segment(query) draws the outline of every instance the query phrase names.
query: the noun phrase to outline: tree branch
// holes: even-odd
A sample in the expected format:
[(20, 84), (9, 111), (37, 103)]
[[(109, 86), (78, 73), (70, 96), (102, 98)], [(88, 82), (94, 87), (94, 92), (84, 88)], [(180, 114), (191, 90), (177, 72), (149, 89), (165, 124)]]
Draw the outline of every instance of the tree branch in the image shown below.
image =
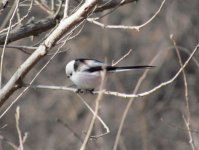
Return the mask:
[[(163, 87), (168, 85), (174, 81), (180, 74), (183, 70), (188, 64), (193, 57), (195, 53), (196, 53), (199, 48), (199, 42), (198, 44), (190, 55), (189, 57), (172, 78), (167, 81), (163, 82), (160, 84), (156, 86), (150, 90), (142, 93), (136, 94), (130, 94), (122, 93), (111, 91), (104, 90), (102, 91), (96, 91), (92, 92), (95, 94), (99, 94), (101, 92), (106, 95), (110, 95), (125, 98), (133, 98), (142, 97), (150, 94), (162, 88)], [(26, 87), (37, 88), (42, 89), (59, 90), (63, 90), (72, 92), (76, 92), (77, 90), (78, 89), (69, 87), (61, 86), (57, 86), (41, 85), (34, 85), (24, 84), (21, 86)]]
[[(34, 35), (38, 35), (51, 29), (57, 24), (57, 20), (61, 20), (63, 17), (63, 15), (57, 15), (57, 17), (56, 18), (52, 17), (47, 18), (31, 23), (26, 24), (22, 26), (19, 28), (12, 30), (11, 31), (8, 39), (8, 43), (27, 37)], [(120, 4), (120, 2), (113, 1), (109, 3), (106, 5), (100, 6), (95, 9), (94, 12), (101, 12), (105, 10), (113, 8), (119, 5), (120, 6), (131, 3), (138, 0), (125, 0), (124, 2)], [(6, 33), (2, 33), (1, 35), (0, 33), (0, 44), (1, 46), (4, 42), (6, 37)]]
[(0, 108), (4, 103), (10, 96), (13, 93), (19, 88), (20, 88), (20, 83), (26, 75), (36, 63), (38, 63), (50, 50), (61, 37), (68, 32), (75, 26), (85, 19), (93, 10), (97, 3), (97, 0), (87, 0), (76, 12), (67, 18), (62, 20), (58, 26), (49, 36), (34, 52), (17, 70), (0, 92)]
[(137, 2), (139, 0), (124, 0), (121, 4), (120, 1), (112, 0), (114, 1), (112, 1), (109, 3), (105, 5), (99, 6), (98, 6), (94, 12), (100, 12), (104, 11), (108, 9), (111, 9), (118, 6), (118, 5), (121, 6), (134, 2)]
[[(49, 30), (50, 29), (54, 27), (55, 27), (56, 23), (56, 19), (55, 19), (52, 17), (48, 18), (46, 18), (33, 23), (29, 23), (24, 25), (19, 28), (12, 30), (11, 31), (9, 35), (8, 42), (9, 43), (20, 39), (34, 35), (35, 36)], [(4, 42), (6, 37), (6, 33), (4, 33), (0, 35), (0, 44), (2, 45)], [(58, 17), (60, 17), (59, 15)]]

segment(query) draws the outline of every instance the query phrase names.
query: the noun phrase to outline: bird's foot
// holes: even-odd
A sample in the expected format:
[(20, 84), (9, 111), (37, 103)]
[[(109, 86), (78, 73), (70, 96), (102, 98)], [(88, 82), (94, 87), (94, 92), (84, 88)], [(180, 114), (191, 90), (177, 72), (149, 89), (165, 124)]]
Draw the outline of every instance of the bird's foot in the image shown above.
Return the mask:
[(85, 91), (86, 93), (94, 95), (94, 89), (86, 89)]
[(88, 94), (92, 94), (93, 96), (94, 92), (94, 89), (87, 89), (83, 90), (81, 89), (77, 89), (76, 92), (77, 93), (81, 94), (79, 93), (83, 94), (81, 93)]
[(83, 93), (85, 92), (81, 89), (78, 89), (74, 92), (79, 93)]

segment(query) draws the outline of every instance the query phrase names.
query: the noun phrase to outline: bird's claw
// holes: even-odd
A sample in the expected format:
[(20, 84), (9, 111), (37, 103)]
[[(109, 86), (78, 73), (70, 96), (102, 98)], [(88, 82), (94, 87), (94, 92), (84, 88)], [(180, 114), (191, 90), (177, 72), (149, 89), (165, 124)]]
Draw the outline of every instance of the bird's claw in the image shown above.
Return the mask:
[(79, 93), (83, 94), (81, 93), (88, 94), (92, 94), (93, 96), (94, 92), (94, 89), (88, 89), (84, 90), (80, 89), (78, 89), (74, 92), (81, 94)]
[(85, 92), (81, 89), (78, 89), (74, 92), (79, 93), (83, 93)]
[(91, 94), (93, 95), (94, 93), (94, 89), (88, 89), (87, 88), (86, 93)]

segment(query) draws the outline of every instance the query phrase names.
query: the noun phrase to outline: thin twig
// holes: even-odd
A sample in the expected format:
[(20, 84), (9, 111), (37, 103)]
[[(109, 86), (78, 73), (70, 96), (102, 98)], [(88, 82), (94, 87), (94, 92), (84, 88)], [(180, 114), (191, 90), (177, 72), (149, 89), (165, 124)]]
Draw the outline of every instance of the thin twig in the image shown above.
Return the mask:
[[(167, 81), (160, 84), (154, 88), (147, 92), (145, 92), (142, 94), (141, 94), (142, 96), (146, 94), (149, 94), (169, 84), (173, 82), (179, 75), (182, 71), (187, 65), (199, 47), (199, 44), (198, 44), (193, 51), (187, 60), (184, 64), (175, 75), (173, 78)], [(118, 143), (120, 135), (121, 135), (122, 128), (124, 123), (124, 120), (127, 114), (128, 110), (129, 109), (132, 102), (133, 102), (133, 97), (128, 103), (122, 118), (122, 120), (120, 124), (120, 125), (116, 138), (114, 145), (113, 150), (116, 150), (117, 148)], [(141, 85), (142, 80), (146, 74), (144, 73), (139, 80), (134, 91), (134, 92), (138, 90), (135, 89), (137, 88), (140, 83)], [(147, 71), (146, 69), (145, 73)]]
[[(98, 135), (90, 136), (92, 138), (98, 138), (103, 136), (109, 133), (110, 133), (110, 129), (109, 128), (106, 124), (101, 118), (98, 114), (97, 117), (97, 118), (101, 123), (106, 131), (107, 132)], [(80, 99), (89, 110), (94, 116), (95, 114), (95, 112), (93, 110), (83, 98), (81, 95), (77, 94)]]
[(69, 0), (65, 0), (65, 4), (64, 13), (63, 19), (64, 18), (68, 17), (69, 13)]
[[(85, 23), (84, 23), (85, 21), (83, 21), (74, 27), (74, 29), (77, 29), (79, 27), (81, 28), (77, 31), (77, 33), (74, 34), (74, 35), (70, 36), (70, 38), (68, 40), (71, 40), (80, 34), (81, 32), (84, 27)], [(64, 39), (66, 38), (66, 35), (64, 36), (58, 41), (57, 44), (60, 44), (63, 43)], [(82, 25), (82, 26), (81, 25)], [(80, 26), (81, 26), (81, 27)]]
[[(103, 93), (104, 92), (100, 92), (97, 97), (96, 100), (95, 107), (95, 111), (92, 119), (90, 123), (89, 128), (87, 132), (86, 136), (82, 145), (81, 146), (80, 150), (84, 150), (86, 147), (88, 140), (90, 137), (92, 129), (93, 129), (94, 123), (97, 117), (100, 103), (101, 100), (103, 95)], [(103, 88), (105, 83), (104, 80), (105, 82), (105, 76), (106, 72), (104, 71), (103, 70), (101, 77), (102, 75), (101, 79), (102, 78), (100, 86), (100, 90), (102, 91)]]
[[(185, 90), (185, 96), (187, 111), (187, 117), (189, 123), (190, 121), (190, 109), (189, 104), (188, 91), (187, 80), (184, 68), (182, 71), (182, 72), (184, 84)], [(179, 50), (173, 37), (173, 35), (170, 36), (170, 37), (172, 41), (176, 51), (179, 62), (181, 67), (183, 66), (182, 58), (181, 58)]]
[(132, 49), (131, 49), (117, 61), (116, 62), (112, 62), (112, 66), (115, 66), (116, 65), (127, 57), (132, 51)]
[(187, 128), (188, 133), (189, 137), (189, 143), (192, 149), (193, 150), (195, 150), (196, 149), (194, 143), (193, 137), (190, 126), (190, 122), (187, 121), (184, 115), (182, 116), (184, 121)]
[[(37, 47), (29, 46), (20, 46), (8, 45), (5, 47), (10, 48), (17, 49), (18, 50), (24, 53), (24, 54), (31, 55), (34, 51), (35, 49), (36, 51)], [(67, 52), (70, 48), (68, 48), (68, 49), (60, 51), (57, 53), (59, 54)], [(51, 52), (53, 53), (46, 54), (46, 56), (51, 56), (55, 53)], [(3, 46), (1, 45), (0, 45), (1, 48)]]
[(19, 5), (19, 1), (21, 0), (17, 0), (17, 3), (13, 13), (10, 19), (8, 33), (7, 31), (6, 38), (4, 44), (4, 45), (1, 56), (0, 69), (0, 90), (2, 86), (2, 81), (3, 67), (3, 63), (5, 51), (8, 39), (11, 28), (11, 25), (14, 17), (17, 11)]
[(134, 95), (135, 94), (126, 94), (122, 93), (114, 92), (105, 91), (104, 93), (108, 95), (112, 95), (126, 98), (135, 97), (140, 97), (148, 95), (156, 91), (165, 86), (170, 84), (171, 83), (177, 78), (182, 71), (188, 64), (194, 55), (197, 51), (199, 47), (199, 43), (194, 49), (193, 51), (183, 65), (178, 71), (170, 80), (163, 82), (150, 90), (149, 91)]
[[(21, 24), (22, 21), (27, 18), (31, 11), (33, 4), (34, 0), (31, 0), (31, 3), (30, 4), (27, 12), (26, 15), (25, 15), (18, 21), (11, 26), (12, 29), (20, 24)], [(0, 33), (7, 31), (8, 31), (9, 27), (7, 28), (6, 28), (0, 31)]]
[(90, 1), (85, 1), (85, 2), (76, 12), (71, 15), (70, 16), (70, 20), (69, 18), (63, 19), (62, 20), (59, 24), (45, 41), (40, 45), (38, 47), (33, 54), (29, 57), (21, 64), (10, 78), (3, 88), (0, 91), (0, 107), (4, 104), (13, 93), (20, 88), (20, 86), (16, 87), (15, 85), (20, 85), (20, 81), (24, 79), (24, 78), (27, 74), (41, 59), (45, 57), (45, 56), (55, 45), (58, 40), (64, 35), (72, 30), (74, 26), (75, 26), (84, 20), (91, 13), (92, 13), (97, 4), (98, 0), (88, 0)]
[[(190, 55), (191, 52), (187, 49), (181, 46), (177, 45), (176, 46), (179, 50), (184, 52), (189, 55)], [(196, 65), (199, 69), (199, 62), (194, 55), (192, 59), (193, 61)], [(172, 46), (167, 49), (171, 49), (176, 48)]]
[(55, 9), (55, 0), (51, 0), (51, 9), (54, 13)]
[(16, 127), (18, 135), (19, 141), (19, 150), (23, 150), (24, 149), (23, 146), (23, 142), (22, 138), (23, 140), (22, 136), (19, 125), (20, 113), (20, 109), (19, 105), (16, 109), (15, 117), (16, 121)]
[[(126, 107), (122, 116), (122, 117), (119, 127), (116, 137), (113, 148), (113, 150), (116, 150), (117, 148), (118, 143), (120, 138), (121, 133), (123, 128), (124, 122), (126, 118), (128, 112), (130, 108), (132, 103), (134, 102), (135, 98), (136, 97), (132, 97), (129, 101)], [(134, 90), (133, 89), (133, 94), (136, 94), (138, 91), (142, 83), (146, 77), (149, 70), (145, 70), (141, 77), (139, 79)], [(153, 64), (158, 57), (160, 53), (160, 50), (154, 57), (150, 63), (151, 64)]]
[(9, 140), (1, 135), (0, 136), (0, 140), (4, 141), (10, 145), (14, 150), (19, 150), (17, 146)]
[(124, 5), (138, 1), (139, 0), (126, 0), (122, 2), (124, 3), (119, 2), (115, 0), (110, 0), (110, 3), (108, 3), (109, 1), (105, 3), (105, 5), (98, 6), (95, 11), (96, 12), (100, 12), (104, 11), (108, 9), (112, 9), (118, 6), (119, 3), (120, 5), (120, 7)]
[[(17, 12), (19, 4), (19, 0), (18, 0), (16, 4), (16, 6), (12, 16), (11, 17), (7, 33), (6, 38), (4, 43), (1, 57), (0, 68), (0, 89), (2, 85), (3, 68), (3, 63), (4, 55), (6, 47), (7, 44), (10, 31), (13, 26), (17, 24), (12, 25), (12, 21), (16, 12)], [(33, 0), (31, 0), (31, 2), (30, 6), (28, 10), (28, 13), (19, 20), (19, 22), (20, 22), (27, 17), (30, 12), (31, 9), (33, 4)]]
[(97, 17), (93, 20), (98, 20), (112, 13), (118, 9), (121, 5), (121, 4), (125, 2), (125, 0), (121, 0), (114, 8), (113, 6), (113, 9), (99, 17)]
[[(189, 131), (187, 129), (187, 127), (178, 127), (180, 126), (172, 123), (167, 122), (164, 118), (159, 119), (166, 125), (169, 127), (174, 128), (181, 131), (185, 132)], [(196, 130), (190, 129), (190, 131), (195, 133), (198, 134), (199, 134), (199, 130)]]
[[(29, 52), (26, 50), (32, 51), (36, 50), (37, 47), (27, 46), (18, 46), (12, 45), (8, 45), (5, 47), (10, 48), (17, 49), (26, 54), (30, 54), (33, 52)], [(3, 45), (0, 45), (0, 47), (3, 47)]]
[(64, 122), (60, 119), (58, 117), (57, 122), (63, 125), (65, 126), (63, 127), (65, 127), (71, 131), (75, 137), (81, 141), (82, 143), (83, 141), (76, 131), (71, 128), (68, 124)]
[(6, 16), (3, 20), (2, 24), (0, 26), (0, 30), (4, 28), (5, 28), (5, 25), (6, 27), (10, 19), (13, 14), (14, 11), (17, 4), (17, 1), (15, 1), (12, 5), (10, 9), (9, 8), (9, 12), (6, 14)]
[(3, 128), (7, 127), (8, 124), (4, 124), (4, 125), (0, 127), (0, 130), (5, 129)]
[(17, 9), (17, 14), (16, 12), (17, 16), (17, 21), (19, 22), (18, 26), (21, 26), (22, 24), (22, 22), (20, 20), (21, 18), (19, 10), (19, 6)]
[(42, 4), (39, 0), (35, 0), (35, 3), (43, 10), (45, 10), (43, 11), (50, 15), (53, 15), (54, 12), (50, 10), (48, 6), (43, 3)]
[(83, 4), (84, 0), (81, 0), (80, 4), (79, 2), (78, 5), (74, 8), (72, 8), (74, 9), (70, 12), (73, 13), (78, 9), (79, 9), (79, 7)]
[[(97, 93), (103, 92), (103, 94), (110, 95), (118, 97), (129, 98), (133, 98), (133, 97), (137, 98), (138, 97), (142, 97), (150, 94), (164, 87), (165, 86), (166, 86), (173, 82), (179, 75), (182, 71), (188, 64), (194, 55), (197, 51), (199, 47), (199, 43), (194, 49), (188, 58), (183, 65), (172, 78), (156, 86), (150, 90), (142, 93), (136, 94), (130, 94), (122, 93), (111, 91), (104, 90), (102, 91), (96, 91), (92, 92), (95, 94), (99, 94)], [(62, 90), (74, 92), (78, 89), (69, 87), (61, 86), (56, 86), (40, 85), (32, 85), (29, 87), (34, 88), (48, 89), (55, 90)], [(23, 85), (26, 86), (30, 86), (28, 85)]]
[[(188, 131), (189, 137), (189, 142), (192, 149), (193, 150), (197, 149), (195, 147), (193, 136), (191, 131), (189, 130), (192, 130), (190, 124), (191, 117), (190, 114), (190, 107), (189, 102), (188, 91), (187, 80), (184, 68), (182, 71), (182, 72), (185, 90), (185, 97), (187, 112), (187, 120), (183, 114), (183, 118)], [(170, 37), (172, 41), (176, 51), (179, 62), (181, 67), (183, 66), (182, 59), (180, 55), (179, 49), (178, 49), (175, 41), (172, 34), (171, 36), (170, 36)]]
[(160, 6), (158, 10), (156, 12), (149, 20), (142, 24), (137, 26), (133, 26), (121, 25), (106, 25), (98, 21), (97, 21), (93, 18), (87, 18), (87, 22), (88, 21), (103, 28), (110, 29), (115, 29), (130, 30), (134, 30), (141, 31), (139, 30), (148, 24), (158, 15), (162, 8), (166, 0), (163, 0), (163, 1)]
[[(67, 40), (66, 38), (66, 40), (57, 50), (54, 54), (45, 64), (34, 77), (31, 81), (30, 84), (31, 85), (39, 75), (46, 67), (52, 60), (60, 50), (65, 44)], [(25, 88), (12, 102), (0, 116), (0, 120), (6, 113), (17, 101), (30, 87), (29, 86)], [(68, 34), (70, 38), (70, 34), (71, 35), (73, 30)]]

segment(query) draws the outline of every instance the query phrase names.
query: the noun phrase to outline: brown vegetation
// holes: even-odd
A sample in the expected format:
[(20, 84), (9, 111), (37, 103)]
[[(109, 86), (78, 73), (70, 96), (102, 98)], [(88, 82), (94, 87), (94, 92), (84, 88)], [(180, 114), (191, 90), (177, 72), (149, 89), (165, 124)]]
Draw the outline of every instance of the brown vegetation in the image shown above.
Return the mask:
[[(198, 88), (199, 78), (199, 21), (198, 17), (199, 11), (199, 1), (195, 0), (186, 1), (176, 0), (150, 1), (122, 0), (89, 0), (85, 1), (75, 0), (53, 0), (49, 1), (43, 0), (19, 0), (13, 1), (5, 0), (0, 2), (0, 41), (1, 51), (0, 74), (0, 149), (38, 150), (87, 149), (122, 150), (141, 149), (146, 150), (173, 149), (177, 150), (198, 149), (199, 115), (198, 107), (199, 99)], [(139, 70), (115, 74), (109, 77), (94, 94), (77, 94), (65, 74), (65, 65), (71, 60), (77, 58), (92, 58), (121, 66), (128, 65), (153, 65), (157, 67), (147, 70)]]

